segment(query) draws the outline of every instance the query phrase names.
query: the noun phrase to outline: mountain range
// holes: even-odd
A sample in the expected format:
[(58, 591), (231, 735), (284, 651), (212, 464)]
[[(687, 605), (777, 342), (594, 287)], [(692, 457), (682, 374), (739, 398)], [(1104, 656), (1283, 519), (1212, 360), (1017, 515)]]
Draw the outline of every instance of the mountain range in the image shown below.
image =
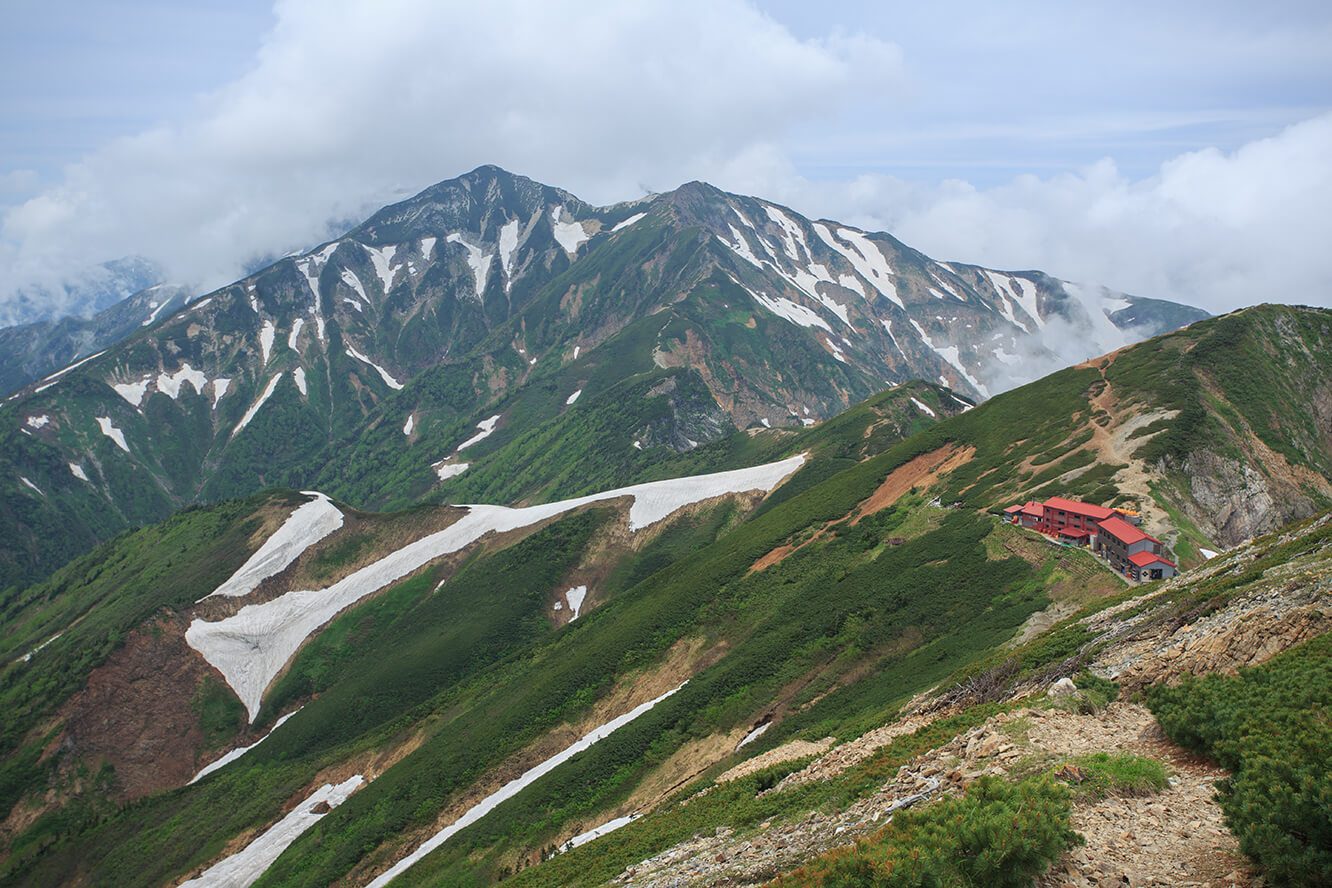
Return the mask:
[[(278, 262), (177, 310), (178, 303), (156, 299), (150, 323), (117, 343), (57, 370), (7, 400), (0, 413), (6, 463), (0, 478), (0, 584), (28, 583), (126, 528), (160, 520), (185, 505), (247, 495), (268, 486), (317, 487), (361, 508), (394, 508), (420, 501), (538, 502), (659, 477), (678, 456), (745, 428), (798, 427), (823, 421), (884, 387), (919, 378), (950, 388), (960, 408), (1061, 366), (1201, 318), (1200, 310), (1060, 281), (1038, 272), (1005, 272), (931, 259), (893, 239), (696, 183), (607, 209), (494, 167), (483, 167), (380, 211), (341, 238)], [(72, 355), (79, 335), (52, 329), (42, 336), (69, 342)]]

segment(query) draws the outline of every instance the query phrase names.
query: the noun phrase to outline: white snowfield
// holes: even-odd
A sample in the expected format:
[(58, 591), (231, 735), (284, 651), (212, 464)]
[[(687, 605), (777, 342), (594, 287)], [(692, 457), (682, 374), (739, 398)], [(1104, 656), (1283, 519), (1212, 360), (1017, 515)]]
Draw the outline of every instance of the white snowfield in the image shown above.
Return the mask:
[(192, 785), (207, 775), (236, 760), (259, 745), (283, 724), (300, 710), (298, 709), (278, 719), (273, 725), (269, 732), (248, 746), (235, 748), (229, 751), (221, 757), (205, 766), (191, 779), (187, 785)]
[(566, 591), (564, 597), (567, 602), (572, 614), (570, 618), (570, 622), (577, 619), (580, 614), (582, 606), (588, 591), (586, 585), (579, 585)]
[(212, 622), (195, 618), (186, 633), (187, 643), (218, 669), (246, 707), (251, 723), (259, 711), (263, 693), (308, 636), (349, 606), (407, 576), (439, 557), (458, 551), (486, 535), (523, 528), (587, 504), (623, 497), (633, 497), (629, 515), (631, 532), (649, 526), (688, 505), (718, 495), (754, 490), (769, 491), (804, 464), (806, 456), (802, 454), (774, 463), (720, 473), (640, 484), (563, 501), (520, 508), (485, 505), (468, 506), (468, 513), (447, 528), (416, 541), (363, 568), (325, 589), (293, 591), (267, 602), (247, 605), (231, 617)]
[(927, 414), (933, 418), (938, 418), (936, 412), (919, 400), (914, 397), (909, 398), (915, 406), (921, 411)]
[(646, 212), (640, 212), (629, 217), (614, 226), (611, 230), (612, 233), (620, 231), (631, 226), (640, 221), (647, 215)]
[(483, 440), (495, 431), (496, 427), (501, 415), (494, 415), (478, 423), (476, 427), (478, 432), (463, 442), (456, 448), (455, 452), (459, 452)]
[(533, 782), (576, 755), (653, 708), (658, 703), (684, 688), (683, 684), (639, 706), (597, 728), (557, 754), (530, 769), (475, 805), (452, 824), (435, 834), (414, 851), (370, 883), (368, 888), (382, 888), (463, 828), (479, 820), (504, 801), (515, 796)]
[(577, 222), (563, 222), (564, 207), (556, 206), (552, 211), (553, 235), (557, 241), (565, 251), (571, 254), (576, 254), (582, 243), (588, 240), (589, 236), (581, 223)]
[(222, 860), (196, 878), (182, 883), (180, 888), (247, 888), (257, 880), (287, 847), (324, 815), (311, 813), (311, 809), (326, 801), (331, 808), (339, 805), (365, 781), (361, 775), (355, 775), (337, 786), (326, 784), (306, 799), (280, 821), (240, 851)]
[(237, 597), (249, 594), (264, 580), (284, 570), (311, 546), (342, 526), (344, 515), (323, 493), (306, 492), (315, 498), (297, 507), (287, 519), (241, 567), (225, 582), (202, 600), (215, 596)]

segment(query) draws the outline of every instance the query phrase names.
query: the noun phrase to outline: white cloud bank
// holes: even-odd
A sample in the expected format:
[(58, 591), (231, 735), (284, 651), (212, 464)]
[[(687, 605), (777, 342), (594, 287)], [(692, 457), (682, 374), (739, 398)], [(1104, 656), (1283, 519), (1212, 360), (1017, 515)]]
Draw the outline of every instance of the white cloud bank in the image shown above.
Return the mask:
[(8, 211), (0, 228), (0, 306), (22, 283), (59, 285), (61, 270), (122, 255), (143, 254), (160, 261), (175, 278), (210, 288), (234, 280), (244, 262), (311, 243), (381, 205), (488, 162), (602, 203), (628, 199), (711, 174), (755, 144), (776, 138), (795, 123), (819, 118), (861, 82), (892, 83), (901, 57), (889, 43), (857, 35), (801, 40), (742, 0), (581, 0), (574, 2), (507, 0), (468, 5), (427, 0), (279, 0), (274, 25), (248, 74), (202, 99), (195, 118), (114, 142), (67, 169), (65, 182)]

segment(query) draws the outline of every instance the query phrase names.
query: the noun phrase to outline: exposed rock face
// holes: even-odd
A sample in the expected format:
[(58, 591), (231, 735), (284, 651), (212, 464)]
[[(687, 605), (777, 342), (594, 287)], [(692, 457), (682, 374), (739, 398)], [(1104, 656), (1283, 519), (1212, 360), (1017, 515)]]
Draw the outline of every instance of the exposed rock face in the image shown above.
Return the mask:
[(1222, 545), (1228, 547), (1272, 531), (1290, 522), (1310, 517), (1318, 511), (1317, 505), (1288, 474), (1279, 471), (1280, 463), (1267, 463), (1267, 474), (1251, 463), (1242, 463), (1206, 450), (1194, 452), (1183, 468), (1183, 473), (1189, 480), (1189, 493), (1196, 505), (1191, 516), (1200, 527)]

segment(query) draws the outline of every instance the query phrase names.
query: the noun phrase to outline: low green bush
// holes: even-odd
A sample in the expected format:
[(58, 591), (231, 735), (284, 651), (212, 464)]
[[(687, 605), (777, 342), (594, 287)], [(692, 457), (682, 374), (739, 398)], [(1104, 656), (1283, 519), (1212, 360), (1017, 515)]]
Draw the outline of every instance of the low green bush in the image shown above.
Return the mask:
[(1176, 687), (1149, 688), (1146, 701), (1168, 736), (1183, 745), (1206, 754), (1235, 773), (1218, 784), (1218, 799), (1230, 828), (1239, 838), (1241, 850), (1260, 866), (1274, 885), (1332, 886), (1332, 774), (1328, 768), (1328, 754), (1332, 747), (1332, 636), (1323, 635), (1277, 656), (1264, 665), (1232, 676), (1210, 675), (1201, 680), (1188, 679)]
[(1069, 824), (1070, 791), (1049, 777), (1032, 777), (1013, 784), (996, 777), (982, 777), (961, 797), (948, 798), (922, 809), (900, 813), (878, 835), (823, 856), (772, 883), (779, 888), (818, 886), (822, 888), (919, 888), (923, 886), (984, 886), (988, 888), (1016, 888), (1027, 885), (1066, 849), (1084, 840)]

